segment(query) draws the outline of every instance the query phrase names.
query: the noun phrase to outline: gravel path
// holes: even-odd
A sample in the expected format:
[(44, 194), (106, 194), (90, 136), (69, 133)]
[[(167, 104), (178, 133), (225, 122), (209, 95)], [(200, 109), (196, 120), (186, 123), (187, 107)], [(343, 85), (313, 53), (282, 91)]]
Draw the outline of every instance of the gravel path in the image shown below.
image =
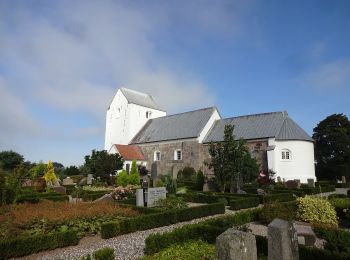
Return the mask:
[(177, 223), (172, 225), (132, 233), (123, 235), (108, 239), (101, 239), (99, 236), (87, 237), (82, 238), (77, 246), (71, 246), (63, 248), (59, 248), (54, 250), (42, 252), (15, 259), (31, 260), (38, 259), (71, 259), (78, 258), (84, 255), (92, 253), (94, 251), (103, 247), (109, 247), (114, 248), (116, 257), (116, 259), (137, 259), (142, 256), (145, 245), (145, 240), (150, 234), (167, 232), (179, 227), (189, 224), (198, 223), (205, 220), (228, 214), (234, 214), (239, 211), (226, 210), (225, 214), (221, 214), (195, 219), (190, 221)]

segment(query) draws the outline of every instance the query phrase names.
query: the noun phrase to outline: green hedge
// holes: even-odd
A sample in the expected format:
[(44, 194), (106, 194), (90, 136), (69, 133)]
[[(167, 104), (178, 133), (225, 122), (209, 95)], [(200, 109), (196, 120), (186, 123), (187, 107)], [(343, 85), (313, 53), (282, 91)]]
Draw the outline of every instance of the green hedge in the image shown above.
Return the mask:
[(192, 224), (181, 227), (169, 232), (161, 234), (158, 233), (149, 235), (146, 239), (145, 244), (145, 254), (153, 254), (158, 252), (166, 248), (175, 244), (180, 244), (185, 242), (189, 240), (196, 240), (200, 239), (209, 243), (215, 243), (216, 237), (226, 230), (234, 225), (241, 225), (258, 219), (259, 212), (259, 209), (249, 210), (232, 215), (220, 217), (212, 219), (196, 224)]
[[(313, 247), (309, 247), (301, 245), (299, 245), (299, 259), (302, 260), (341, 260), (350, 259), (350, 255), (345, 253), (332, 252), (332, 251), (320, 249)], [(267, 256), (268, 252), (268, 241), (266, 237), (258, 236), (256, 236), (256, 240), (257, 252), (258, 256)]]
[(94, 260), (114, 260), (115, 258), (114, 249), (107, 247), (94, 251), (92, 255)]
[(350, 188), (350, 182), (346, 182), (348, 183), (336, 183), (335, 186), (337, 188)]
[(136, 203), (136, 198), (127, 198), (129, 199), (121, 200), (116, 201), (117, 203), (122, 204), (134, 205), (135, 207)]
[(260, 203), (260, 202), (259, 198), (255, 197), (251, 197), (253, 198), (244, 198), (233, 200), (234, 199), (230, 200), (229, 199), (229, 203), (230, 209), (235, 210), (244, 209), (258, 206)]
[(217, 203), (196, 207), (173, 210), (157, 213), (145, 215), (137, 216), (139, 217), (121, 219), (117, 221), (104, 223), (101, 226), (101, 238), (110, 238), (119, 235), (134, 232), (140, 230), (144, 230), (158, 227), (165, 226), (179, 222), (191, 220), (197, 218), (208, 216), (216, 214), (222, 214), (226, 211), (223, 203)]
[(280, 193), (278, 194), (268, 194), (264, 196), (263, 197), (263, 201), (264, 203), (281, 202), (285, 202), (294, 200), (297, 198), (291, 193)]
[(110, 193), (112, 191), (84, 191), (78, 196), (81, 198), (85, 201), (88, 201), (95, 200), (105, 195), (106, 194)]
[(65, 232), (58, 232), (45, 235), (38, 235), (22, 237), (4, 241), (0, 241), (0, 259), (6, 259), (28, 255), (45, 250), (49, 250), (61, 247), (64, 247), (72, 245), (78, 245), (79, 239), (77, 233), (73, 231), (67, 231)]

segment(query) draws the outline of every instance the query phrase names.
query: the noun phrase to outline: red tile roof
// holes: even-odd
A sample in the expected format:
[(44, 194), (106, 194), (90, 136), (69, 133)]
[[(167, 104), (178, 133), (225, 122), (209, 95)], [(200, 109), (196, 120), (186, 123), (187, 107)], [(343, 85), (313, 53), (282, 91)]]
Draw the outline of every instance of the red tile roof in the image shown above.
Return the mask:
[(117, 144), (116, 146), (118, 153), (122, 156), (124, 160), (145, 160), (144, 156), (139, 147), (135, 145), (121, 145)]

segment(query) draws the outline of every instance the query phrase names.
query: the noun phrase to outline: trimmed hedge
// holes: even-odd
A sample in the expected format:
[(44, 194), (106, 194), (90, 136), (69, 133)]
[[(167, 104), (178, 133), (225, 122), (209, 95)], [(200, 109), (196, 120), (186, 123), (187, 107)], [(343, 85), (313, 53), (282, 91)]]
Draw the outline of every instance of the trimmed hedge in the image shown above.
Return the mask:
[[(311, 260), (315, 259), (324, 260), (341, 260), (350, 259), (350, 255), (345, 253), (332, 252), (332, 251), (320, 249), (313, 247), (309, 247), (301, 245), (299, 245), (299, 259), (302, 260)], [(266, 237), (258, 236), (256, 236), (256, 238), (257, 252), (258, 256), (267, 256), (268, 254), (268, 241)]]
[(110, 193), (112, 191), (83, 191), (80, 195), (79, 197), (83, 199), (84, 201), (88, 201), (95, 200), (105, 195), (106, 194)]
[(114, 249), (109, 247), (105, 247), (105, 248), (100, 249), (93, 252), (93, 259), (96, 260), (114, 260), (115, 258)]
[(244, 209), (258, 206), (260, 203), (260, 199), (256, 197), (251, 197), (253, 198), (244, 198), (233, 200), (229, 200), (229, 203), (230, 209), (235, 210)]
[(145, 254), (153, 254), (158, 252), (162, 250), (175, 244), (180, 244), (185, 242), (189, 240), (196, 240), (200, 239), (209, 243), (215, 243), (216, 237), (226, 230), (234, 225), (241, 225), (258, 219), (259, 209), (255, 209), (238, 213), (234, 215), (220, 217), (201, 222), (202, 223), (187, 225), (176, 229), (172, 231), (161, 234), (158, 233), (149, 235), (146, 239), (145, 244)]
[(281, 193), (277, 194), (270, 194), (263, 196), (263, 201), (264, 203), (281, 202), (286, 202), (295, 200), (297, 198), (291, 193)]
[(216, 214), (222, 214), (226, 211), (223, 203), (214, 203), (214, 204), (182, 209), (173, 210), (157, 213), (139, 216), (138, 217), (121, 219), (116, 221), (104, 223), (101, 226), (101, 238), (110, 238), (119, 235), (134, 232), (140, 230), (144, 230), (168, 225), (173, 224), (179, 222), (191, 220), (197, 218), (208, 216)]
[(77, 232), (73, 231), (67, 231), (63, 232), (59, 232), (43, 235), (38, 235), (22, 237), (15, 238), (10, 240), (0, 241), (0, 259), (6, 259), (28, 255), (38, 252), (72, 245), (77, 245), (79, 241), (78, 237)]
[(66, 195), (64, 195), (56, 193), (31, 193), (27, 194), (24, 194), (19, 196), (16, 200), (19, 203), (29, 202), (30, 203), (37, 203), (41, 200), (61, 201), (68, 201), (69, 199), (70, 198)]

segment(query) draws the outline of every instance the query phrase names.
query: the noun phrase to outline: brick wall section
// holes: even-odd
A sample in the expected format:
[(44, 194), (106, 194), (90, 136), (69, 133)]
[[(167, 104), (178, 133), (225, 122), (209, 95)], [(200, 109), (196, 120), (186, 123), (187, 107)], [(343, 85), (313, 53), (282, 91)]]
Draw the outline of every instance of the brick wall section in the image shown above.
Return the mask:
[[(200, 144), (195, 141), (177, 141), (179, 142), (163, 143), (143, 144), (139, 146), (147, 162), (147, 168), (152, 172), (152, 176), (156, 176), (170, 174), (176, 179), (177, 172), (187, 166), (192, 167), (196, 170), (201, 169), (206, 176), (211, 176), (212, 172), (205, 166), (204, 161), (210, 160), (209, 149), (209, 144)], [(247, 144), (249, 150), (257, 160), (260, 167), (260, 169), (267, 169), (267, 156), (266, 149), (268, 145), (266, 140), (256, 140), (252, 141), (248, 141)], [(182, 160), (174, 160), (174, 151), (181, 148), (182, 154)], [(161, 160), (154, 162), (154, 151), (161, 151)]]

